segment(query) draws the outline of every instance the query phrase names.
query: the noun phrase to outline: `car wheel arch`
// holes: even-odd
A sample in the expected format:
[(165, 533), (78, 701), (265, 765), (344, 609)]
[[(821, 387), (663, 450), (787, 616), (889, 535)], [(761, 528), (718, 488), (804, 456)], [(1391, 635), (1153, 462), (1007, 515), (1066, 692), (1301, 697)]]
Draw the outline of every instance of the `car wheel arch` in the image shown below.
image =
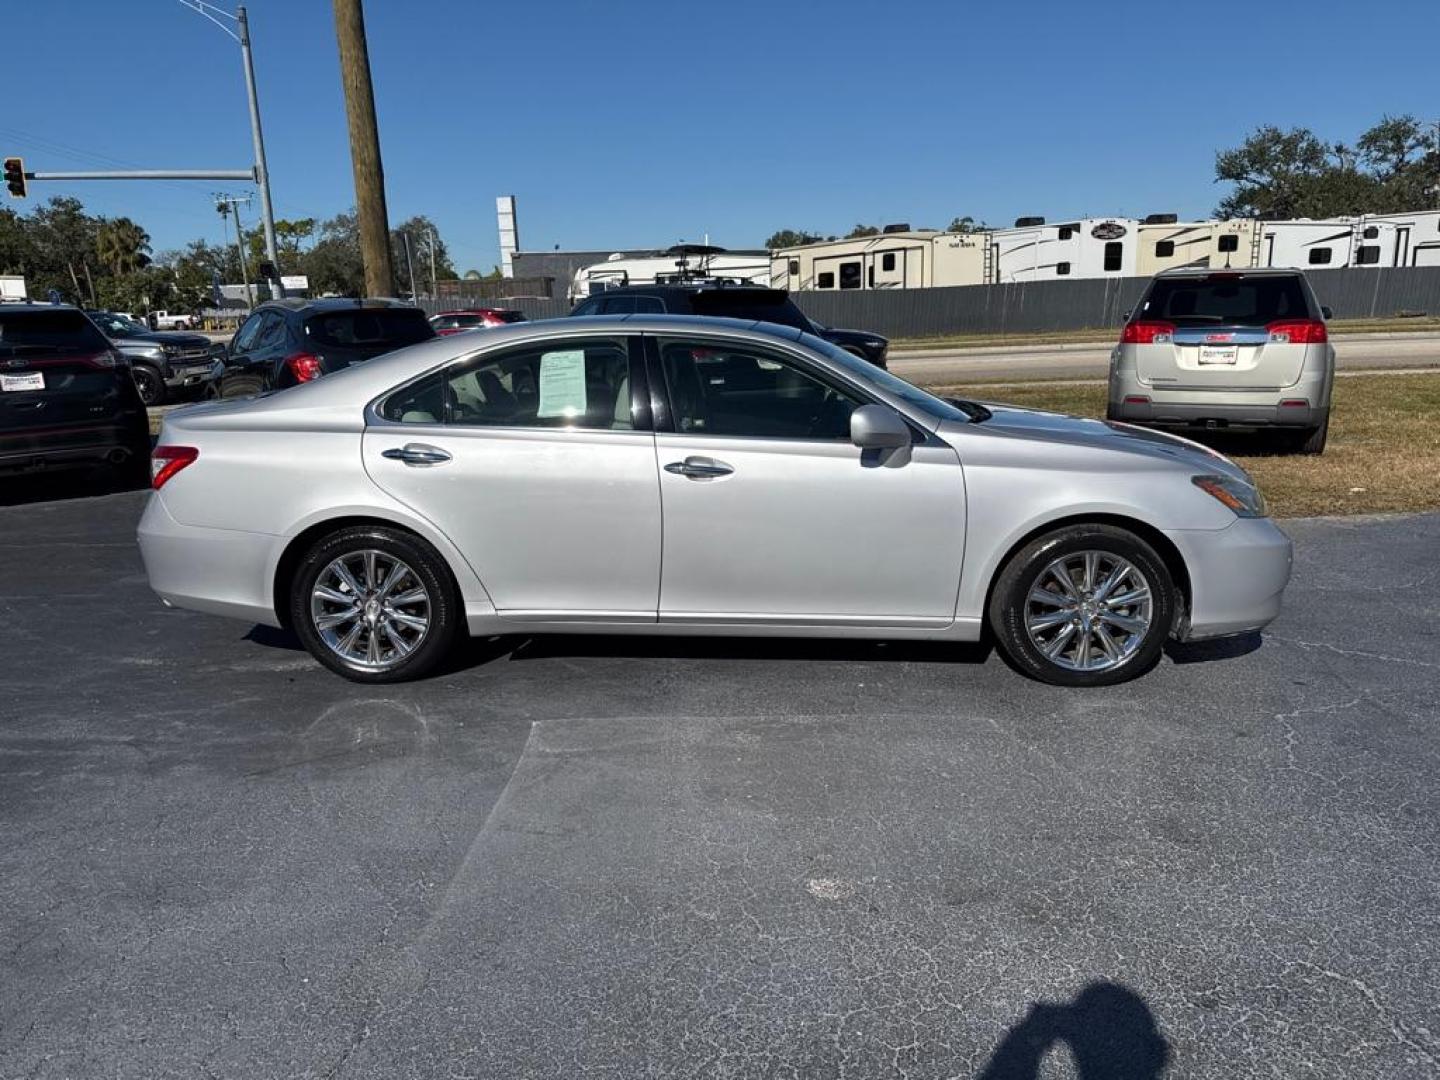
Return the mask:
[(360, 513), (341, 513), (308, 523), (288, 538), (275, 564), (270, 586), (270, 593), (276, 616), (282, 626), (289, 626), (289, 593), (296, 573), (307, 551), (324, 536), (347, 528), (382, 527), (407, 533), (434, 549), (448, 572), (453, 587), (463, 606), (466, 601), (481, 598), (489, 604), (488, 593), (469, 565), (443, 536), (439, 536), (402, 517), (369, 511)]
[(997, 581), (1010, 561), (1021, 549), (1045, 534), (1078, 525), (1105, 525), (1130, 531), (1151, 546), (1164, 562), (1180, 595), (1177, 606), (1177, 626), (1182, 623), (1192, 606), (1192, 587), (1188, 568), (1179, 549), (1159, 528), (1138, 518), (1115, 513), (1079, 513), (1071, 515), (1055, 517), (1033, 525), (1007, 546), (989, 570), (982, 612), (989, 612)]

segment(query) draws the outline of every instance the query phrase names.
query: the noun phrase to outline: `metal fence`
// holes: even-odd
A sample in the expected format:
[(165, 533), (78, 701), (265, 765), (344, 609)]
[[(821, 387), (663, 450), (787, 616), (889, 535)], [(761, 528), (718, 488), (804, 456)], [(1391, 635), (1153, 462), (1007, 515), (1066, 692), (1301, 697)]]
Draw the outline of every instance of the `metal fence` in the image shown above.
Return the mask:
[[(803, 291), (790, 294), (811, 319), (829, 326), (866, 329), (895, 338), (931, 337), (950, 334), (1057, 331), (1118, 326), (1140, 297), (1148, 278), (1127, 278), (1037, 282), (916, 289), (831, 292)], [(1308, 276), (1319, 298), (1339, 319), (1423, 314), (1440, 316), (1440, 267), (1354, 268), (1310, 272)], [(421, 298), (420, 303), (430, 314), (485, 302), (521, 310), (531, 320), (566, 316), (572, 306), (563, 298), (516, 298), (467, 301), (457, 298)]]
[[(827, 325), (866, 329), (893, 337), (925, 337), (949, 334), (1054, 331), (1118, 326), (1137, 301), (1149, 279), (1129, 278), (1035, 282), (922, 289), (792, 293), (795, 302), (812, 318)], [(1354, 268), (1311, 272), (1308, 276), (1321, 303), (1331, 308), (1336, 318), (1361, 318), (1440, 313), (1440, 267)]]

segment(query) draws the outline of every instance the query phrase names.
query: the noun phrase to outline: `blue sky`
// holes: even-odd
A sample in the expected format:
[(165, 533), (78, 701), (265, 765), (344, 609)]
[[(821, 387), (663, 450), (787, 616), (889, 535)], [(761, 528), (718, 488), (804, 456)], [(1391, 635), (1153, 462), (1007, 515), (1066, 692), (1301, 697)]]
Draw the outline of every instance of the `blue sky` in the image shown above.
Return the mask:
[[(1208, 213), (1222, 193), (1213, 182), (1213, 154), (1263, 123), (1309, 126), (1327, 140), (1351, 139), (1386, 111), (1440, 119), (1435, 59), (1440, 36), (1440, 5), (1432, 1), (1359, 4), (1337, 0), (1165, 3), (761, 2), (366, 0), (370, 48), (392, 224), (416, 212), (435, 219), (461, 270), (497, 262), (494, 196), (515, 193), (524, 249), (659, 246), (704, 235), (727, 247), (755, 246), (778, 227), (841, 233), (857, 222), (942, 227), (958, 214), (1004, 224), (1021, 215)], [(0, 121), (0, 150), (24, 154), (28, 168), (247, 167), (251, 155), (238, 47), (175, 0), (11, 0), (0, 15), (6, 90)], [(328, 216), (353, 203), (353, 186), (329, 0), (253, 0), (249, 5), (277, 216)], [(157, 251), (222, 232), (209, 192), (246, 190), (244, 183), (35, 183), (33, 195), (75, 193), (95, 212), (131, 215), (151, 232)]]

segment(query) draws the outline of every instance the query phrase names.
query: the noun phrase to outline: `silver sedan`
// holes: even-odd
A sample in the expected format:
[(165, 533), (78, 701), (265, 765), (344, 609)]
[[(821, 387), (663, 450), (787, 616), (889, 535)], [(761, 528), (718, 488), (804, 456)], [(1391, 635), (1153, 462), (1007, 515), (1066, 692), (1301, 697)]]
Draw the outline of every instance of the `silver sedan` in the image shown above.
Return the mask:
[(321, 664), (357, 682), (387, 682), (421, 675), (441, 661), (458, 636), (565, 632), (902, 638), (975, 642), (989, 633), (1016, 668), (1038, 679), (1074, 687), (1117, 683), (1147, 670), (1169, 637), (1196, 639), (1256, 630), (1277, 616), (1292, 551), (1246, 472), (1219, 454), (1179, 438), (1118, 424), (1000, 406), (942, 400), (795, 328), (717, 319), (633, 315), (531, 323), (430, 341), (269, 396), (195, 406), (168, 414), (153, 458), (154, 490), (138, 531), (151, 586), (169, 604), (293, 629)]

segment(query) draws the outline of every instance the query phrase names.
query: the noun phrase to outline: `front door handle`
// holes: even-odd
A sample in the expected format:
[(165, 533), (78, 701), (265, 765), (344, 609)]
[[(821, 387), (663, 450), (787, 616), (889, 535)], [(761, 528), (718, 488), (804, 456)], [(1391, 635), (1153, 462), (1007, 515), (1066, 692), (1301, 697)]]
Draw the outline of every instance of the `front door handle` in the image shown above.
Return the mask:
[(400, 461), (410, 466), (428, 466), (442, 464), (451, 460), (451, 454), (442, 449), (427, 444), (409, 443), (402, 447), (385, 449), (380, 456), (388, 459)]
[(712, 479), (732, 474), (734, 470), (728, 464), (708, 458), (692, 456), (683, 461), (670, 463), (664, 466), (665, 471), (693, 479)]

